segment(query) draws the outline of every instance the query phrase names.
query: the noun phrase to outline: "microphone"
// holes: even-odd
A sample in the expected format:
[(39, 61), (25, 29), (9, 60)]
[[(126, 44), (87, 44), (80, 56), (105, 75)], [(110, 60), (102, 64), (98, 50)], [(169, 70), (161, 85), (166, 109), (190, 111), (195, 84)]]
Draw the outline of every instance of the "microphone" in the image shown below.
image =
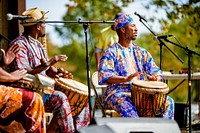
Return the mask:
[(154, 36), (154, 40), (165, 39), (169, 37), (175, 36), (173, 35), (164, 35), (162, 36)]
[(135, 12), (134, 14), (138, 16), (138, 17), (146, 22), (147, 22), (144, 18), (137, 13)]
[(30, 16), (25, 16), (13, 15), (9, 13), (7, 13), (7, 20), (17, 19), (22, 20), (29, 18), (33, 18)]

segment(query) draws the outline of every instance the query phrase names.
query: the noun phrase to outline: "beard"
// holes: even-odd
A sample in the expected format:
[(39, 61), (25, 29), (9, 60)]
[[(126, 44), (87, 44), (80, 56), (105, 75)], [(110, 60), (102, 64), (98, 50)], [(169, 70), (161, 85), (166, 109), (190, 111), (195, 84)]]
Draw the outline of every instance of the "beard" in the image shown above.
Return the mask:
[(126, 38), (126, 40), (131, 41), (132, 41), (136, 40), (137, 36), (133, 36), (127, 35)]
[(45, 33), (40, 36), (41, 37), (45, 37), (46, 34)]

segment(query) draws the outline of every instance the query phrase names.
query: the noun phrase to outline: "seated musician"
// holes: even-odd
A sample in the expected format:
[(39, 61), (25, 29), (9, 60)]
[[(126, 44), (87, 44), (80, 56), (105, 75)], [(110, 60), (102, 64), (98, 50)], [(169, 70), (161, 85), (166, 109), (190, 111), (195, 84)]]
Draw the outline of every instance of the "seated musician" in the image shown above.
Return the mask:
[[(22, 15), (33, 17), (26, 20), (21, 23), (24, 28), (24, 33), (20, 36), (13, 40), (11, 44), (14, 42), (20, 45), (20, 50), (16, 56), (15, 60), (13, 62), (10, 66), (12, 70), (21, 69), (26, 69), (28, 73), (34, 75), (39, 73), (46, 76), (46, 75), (52, 78), (56, 78), (65, 76), (72, 79), (72, 75), (69, 73), (64, 73), (57, 70), (53, 65), (59, 61), (67, 61), (67, 55), (58, 55), (48, 60), (48, 58), (42, 45), (38, 40), (39, 37), (43, 37), (45, 34), (45, 22), (46, 18), (44, 12), (42, 12), (37, 8), (32, 8), (23, 12)], [(52, 129), (53, 126), (57, 127), (60, 132), (75, 132), (82, 127), (86, 127), (89, 123), (90, 119), (89, 108), (88, 103), (77, 116), (73, 117), (71, 111), (69, 101), (67, 97), (64, 93), (60, 91), (54, 90), (51, 95), (47, 95), (44, 99), (45, 109), (48, 108), (48, 112), (49, 111), (53, 112), (53, 117), (50, 124), (47, 128), (47, 132)]]
[[(119, 39), (118, 43), (115, 43), (108, 48), (105, 52), (100, 61), (98, 72), (99, 74), (99, 84), (107, 84), (108, 86), (105, 93), (103, 97), (104, 101), (104, 105), (110, 107), (120, 114), (122, 117), (126, 117), (137, 118), (139, 117), (138, 113), (134, 104), (129, 96), (122, 92), (131, 92), (131, 85), (132, 81), (137, 80), (144, 80), (146, 78), (151, 81), (162, 81), (163, 79), (161, 70), (157, 66), (154, 61), (150, 53), (146, 50), (140, 47), (133, 42), (137, 37), (138, 30), (132, 18), (126, 14), (120, 14), (118, 18), (115, 21), (116, 31), (118, 35)], [(174, 103), (173, 99), (168, 96), (166, 102), (165, 107), (165, 111), (162, 116), (164, 118), (174, 119)]]
[[(12, 133), (21, 132), (36, 132), (45, 133), (46, 131), (46, 127), (44, 123), (45, 122), (45, 118), (44, 114), (45, 112), (43, 103), (42, 98), (39, 94), (34, 92), (19, 88), (14, 88), (9, 86), (1, 85), (9, 82), (13, 82), (25, 77), (26, 73), (26, 70), (17, 70), (9, 73), (0, 67), (0, 83), (1, 81), (0, 88), (0, 132), (8, 132)], [(15, 44), (9, 48), (6, 52), (2, 49), (0, 50), (3, 52), (3, 56), (0, 65), (7, 65), (15, 58), (15, 54), (19, 51), (19, 45)]]

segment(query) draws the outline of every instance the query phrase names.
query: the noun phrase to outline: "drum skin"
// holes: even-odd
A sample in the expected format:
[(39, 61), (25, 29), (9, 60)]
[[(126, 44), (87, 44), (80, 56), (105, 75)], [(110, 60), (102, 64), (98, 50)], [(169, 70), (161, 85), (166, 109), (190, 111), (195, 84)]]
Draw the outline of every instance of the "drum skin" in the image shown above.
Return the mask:
[(169, 91), (167, 84), (157, 81), (147, 81), (137, 80), (133, 82), (131, 87), (132, 91), (132, 101), (133, 101), (135, 105), (137, 110), (140, 117), (162, 117), (163, 114), (165, 110), (165, 106), (167, 95), (167, 94)]

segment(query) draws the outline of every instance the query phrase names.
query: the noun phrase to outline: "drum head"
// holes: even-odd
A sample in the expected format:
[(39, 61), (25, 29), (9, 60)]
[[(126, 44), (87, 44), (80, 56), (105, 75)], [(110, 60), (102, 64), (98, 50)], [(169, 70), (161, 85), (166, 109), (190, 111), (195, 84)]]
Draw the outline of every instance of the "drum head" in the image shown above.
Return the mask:
[(70, 87), (73, 88), (78, 91), (84, 92), (88, 92), (88, 86), (85, 85), (77, 81), (70, 79), (63, 78), (59, 78), (56, 82), (58, 84), (62, 84)]
[(54, 86), (55, 82), (56, 81), (52, 79), (52, 78), (44, 76), (40, 74), (36, 74), (36, 76), (42, 86), (45, 87)]
[(135, 80), (135, 82), (134, 80), (132, 84), (138, 86), (148, 88), (152, 88), (156, 89), (156, 88), (160, 89), (167, 88), (168, 87), (166, 83), (158, 81), (149, 81), (139, 80)]

